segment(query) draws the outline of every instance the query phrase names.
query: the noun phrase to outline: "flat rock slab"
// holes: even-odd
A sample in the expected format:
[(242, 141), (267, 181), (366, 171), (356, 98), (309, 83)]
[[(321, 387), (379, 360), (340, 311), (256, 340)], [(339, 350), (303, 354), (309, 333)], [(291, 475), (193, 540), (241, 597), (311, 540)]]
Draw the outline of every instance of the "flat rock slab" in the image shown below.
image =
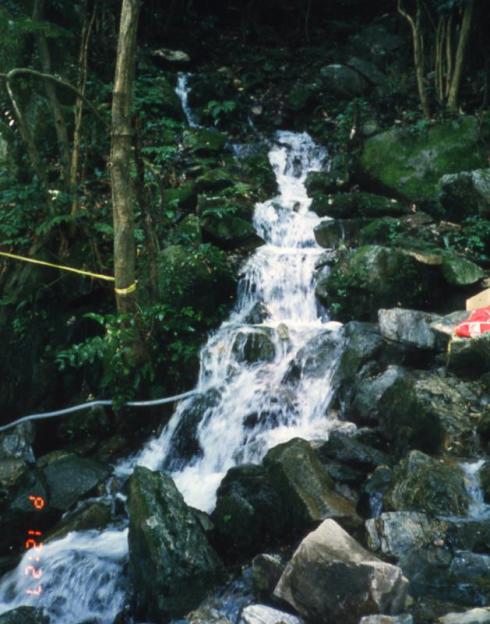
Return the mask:
[(434, 349), (436, 345), (436, 335), (431, 325), (440, 319), (439, 315), (413, 310), (398, 308), (393, 309), (381, 309), (378, 313), (378, 319), (381, 335), (388, 339), (399, 342), (422, 349)]
[(413, 619), (411, 615), (407, 614), (404, 614), (399, 616), (375, 615), (363, 617), (360, 622), (360, 624), (413, 624)]
[(326, 520), (303, 540), (291, 559), (276, 588), (274, 595), (290, 604), (300, 615), (313, 624), (330, 624), (335, 621), (344, 624), (359, 624), (360, 617), (376, 613), (397, 614), (403, 610), (408, 588), (408, 582), (399, 567), (380, 561), (359, 544), (333, 520)]
[(462, 613), (450, 613), (436, 620), (440, 624), (486, 624), (490, 623), (490, 608), (478, 608)]

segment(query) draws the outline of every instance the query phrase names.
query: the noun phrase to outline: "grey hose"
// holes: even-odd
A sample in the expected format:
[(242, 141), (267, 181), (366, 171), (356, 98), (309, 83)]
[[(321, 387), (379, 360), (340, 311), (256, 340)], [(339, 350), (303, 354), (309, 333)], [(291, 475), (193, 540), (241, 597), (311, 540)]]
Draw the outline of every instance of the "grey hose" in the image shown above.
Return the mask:
[[(6, 425), (0, 427), (0, 432), (4, 431), (27, 421), (36, 420), (55, 417), (74, 412), (91, 408), (97, 406), (109, 406), (113, 404), (113, 400), (100, 400), (86, 403), (61, 410), (26, 416)], [(126, 406), (137, 407), (144, 407), (158, 405), (168, 403), (187, 398), (199, 393), (197, 390), (192, 390), (184, 393), (161, 399), (146, 401), (131, 402), (125, 403)]]

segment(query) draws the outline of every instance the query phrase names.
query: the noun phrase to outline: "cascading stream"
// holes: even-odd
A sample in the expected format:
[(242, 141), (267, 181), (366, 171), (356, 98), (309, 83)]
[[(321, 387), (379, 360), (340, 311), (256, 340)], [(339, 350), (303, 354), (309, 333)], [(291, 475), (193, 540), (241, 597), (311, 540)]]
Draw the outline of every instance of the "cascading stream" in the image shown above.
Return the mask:
[[(239, 289), (237, 303), (228, 321), (212, 335), (202, 351), (198, 396), (181, 403), (160, 438), (151, 441), (138, 456), (120, 463), (115, 472), (127, 476), (137, 464), (170, 471), (187, 502), (209, 512), (213, 507), (218, 486), (229, 468), (243, 462), (259, 462), (270, 447), (297, 436), (305, 438), (326, 438), (331, 427), (343, 425), (326, 415), (333, 391), (328, 379), (334, 370), (339, 349), (338, 324), (329, 322), (325, 312), (316, 302), (313, 283), (314, 267), (322, 251), (313, 240), (313, 227), (321, 220), (310, 211), (304, 181), (308, 172), (324, 168), (326, 154), (316, 147), (308, 135), (279, 132), (269, 155), (277, 177), (280, 192), (277, 198), (256, 205), (254, 225), (266, 242), (246, 263)], [(0, 582), (0, 613), (21, 605), (45, 606), (53, 624), (78, 624), (85, 621), (110, 624), (125, 604), (125, 567), (128, 557), (127, 528), (114, 527), (101, 531), (75, 532), (42, 548), (42, 594), (26, 594), (33, 586), (33, 580), (25, 572), (32, 551), (27, 552), (17, 569), (3, 576)], [(309, 345), (327, 340), (331, 360), (319, 371), (309, 356)], [(189, 439), (194, 450), (189, 452)], [(185, 90), (185, 79), (180, 86)]]
[[(325, 167), (326, 153), (315, 146), (308, 134), (279, 132), (268, 155), (276, 173), (280, 194), (275, 198), (255, 206), (254, 223), (257, 232), (267, 242), (245, 263), (236, 306), (229, 320), (212, 336), (202, 352), (199, 385), (200, 396), (182, 403), (160, 438), (151, 442), (134, 462), (152, 469), (164, 468), (169, 470), (188, 504), (209, 512), (214, 506), (217, 487), (228, 470), (239, 463), (260, 461), (269, 448), (297, 436), (309, 439), (327, 437), (329, 429), (341, 424), (326, 415), (333, 394), (326, 369), (319, 375), (302, 374), (303, 349), (307, 343), (327, 334), (332, 342), (336, 341), (338, 324), (328, 322), (325, 312), (316, 301), (313, 282), (315, 265), (323, 250), (315, 242), (312, 228), (321, 221), (309, 208), (311, 201), (307, 196), (304, 184), (307, 173)], [(190, 455), (182, 451), (191, 437), (196, 453)], [(262, 308), (263, 320), (253, 318), (258, 305)], [(338, 358), (332, 357), (330, 374), (334, 369)], [(301, 371), (296, 375), (292, 374), (295, 368)]]

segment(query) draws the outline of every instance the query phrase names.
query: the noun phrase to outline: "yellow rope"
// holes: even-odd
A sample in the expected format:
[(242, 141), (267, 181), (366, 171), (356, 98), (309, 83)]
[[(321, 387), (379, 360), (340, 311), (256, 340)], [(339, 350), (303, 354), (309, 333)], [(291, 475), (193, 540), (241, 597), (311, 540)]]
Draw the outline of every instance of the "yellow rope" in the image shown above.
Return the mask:
[[(93, 278), (109, 281), (115, 281), (114, 276), (108, 276), (65, 266), (25, 257), (5, 252), (0, 252), (1, 256), (45, 266), (92, 277)], [(128, 287), (122, 289), (116, 288), (114, 289), (117, 295), (126, 295), (136, 291), (136, 281)]]
[(47, 262), (24, 257), (4, 252), (0, 252), (0, 255), (19, 260), (32, 263), (46, 266), (76, 273), (89, 276), (95, 278), (114, 282), (115, 278), (111, 276), (107, 276), (65, 266), (55, 264)]

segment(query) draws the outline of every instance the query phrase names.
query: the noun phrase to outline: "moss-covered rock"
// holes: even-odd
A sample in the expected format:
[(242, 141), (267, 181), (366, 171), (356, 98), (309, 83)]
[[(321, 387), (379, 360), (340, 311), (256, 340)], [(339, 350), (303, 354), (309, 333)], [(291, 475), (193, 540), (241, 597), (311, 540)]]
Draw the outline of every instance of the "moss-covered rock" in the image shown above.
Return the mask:
[(481, 165), (485, 150), (482, 146), (479, 134), (479, 124), (476, 118), (467, 116), (428, 129), (426, 134), (410, 134), (400, 129), (392, 129), (372, 137), (365, 142), (364, 149), (358, 164), (358, 174), (364, 183), (379, 191), (383, 189), (397, 196), (412, 201), (435, 199), (438, 193), (438, 182), (443, 175), (476, 169)]
[(418, 451), (414, 450), (394, 469), (392, 485), (384, 498), (387, 510), (402, 511), (416, 511), (433, 515), (465, 515), (469, 509), (470, 498), (465, 486), (464, 472), (457, 462), (444, 462), (430, 457)]
[(473, 171), (467, 171), (450, 175), (445, 175), (439, 180), (440, 198), (441, 203), (446, 210), (447, 218), (454, 221), (460, 221), (469, 216), (477, 215), (486, 216), (490, 215), (490, 169), (481, 169)]
[(0, 624), (50, 624), (51, 619), (42, 607), (40, 608), (28, 606), (22, 606), (3, 613), (0, 617)]
[(397, 200), (370, 193), (360, 192), (355, 193), (325, 194), (315, 190), (312, 194), (313, 200), (311, 206), (311, 210), (322, 217), (327, 216), (338, 218), (372, 217), (393, 216), (401, 215), (407, 213), (407, 209), (401, 204)]
[(277, 193), (277, 183), (273, 168), (266, 154), (261, 153), (247, 155), (240, 163), (243, 175), (247, 181), (253, 185), (258, 191), (259, 196), (264, 199)]
[(184, 111), (183, 113), (181, 102), (175, 91), (175, 89), (169, 81), (163, 76), (159, 76), (156, 80), (156, 84), (159, 90), (161, 96), (158, 103), (164, 114), (179, 121), (184, 120)]
[(479, 266), (467, 259), (455, 253), (445, 252), (442, 256), (442, 273), (447, 283), (453, 286), (464, 286), (473, 284), (484, 278), (484, 272)]
[(246, 330), (238, 332), (233, 343), (232, 350), (237, 360), (245, 362), (249, 364), (253, 364), (261, 362), (269, 362), (275, 359), (276, 351), (272, 335), (273, 330), (269, 328), (256, 328), (258, 329)]
[(415, 371), (397, 377), (394, 382), (385, 390), (379, 402), (380, 428), (382, 434), (394, 447), (397, 452), (402, 453), (408, 448), (417, 449), (427, 453), (448, 454), (454, 456), (470, 454), (474, 451), (476, 443), (474, 426), (469, 415), (470, 402), (451, 382), (437, 375), (421, 371)]
[(395, 247), (391, 248), (380, 246), (363, 246), (343, 255), (328, 276), (324, 277), (317, 283), (316, 294), (322, 304), (332, 311), (336, 319), (343, 321), (354, 319), (365, 320), (375, 320), (379, 309), (383, 307), (390, 308), (399, 306), (417, 309), (434, 308), (440, 293), (440, 259), (435, 258), (433, 267), (428, 263), (430, 259), (426, 255), (414, 253)]
[(158, 281), (160, 300), (176, 308), (192, 307), (208, 319), (221, 320), (220, 306), (227, 305), (233, 300), (235, 291), (235, 277), (227, 262), (225, 254), (212, 245), (204, 245), (197, 248), (189, 249), (181, 245), (174, 245), (166, 248), (160, 252), (158, 260)]
[(358, 242), (360, 233), (372, 221), (368, 219), (331, 219), (333, 220), (323, 221), (314, 228), (314, 233), (315, 239), (319, 245), (327, 249), (335, 248), (343, 244), (350, 247), (354, 245)]
[(128, 504), (130, 520), (128, 537), (130, 562), (136, 587), (139, 606), (148, 619), (157, 620), (175, 617), (180, 617), (199, 604), (206, 592), (222, 575), (222, 565), (218, 556), (208, 542), (205, 533), (197, 516), (185, 503), (182, 496), (169, 476), (161, 472), (154, 472), (137, 466), (129, 482), (129, 500)]
[(200, 156), (219, 155), (224, 149), (227, 142), (227, 136), (215, 130), (203, 128), (193, 128), (184, 132), (183, 141), (184, 148), (193, 155)]
[(487, 372), (490, 367), (490, 333), (486, 333), (472, 338), (466, 338), (452, 337), (450, 352), (448, 356), (448, 370), (467, 378), (475, 378)]
[(227, 250), (231, 250), (239, 248), (251, 250), (260, 246), (265, 243), (256, 233), (254, 228), (251, 223), (237, 216), (225, 213), (221, 215), (216, 214), (212, 214), (201, 219), (201, 225), (205, 241), (211, 242), (221, 248)]
[(197, 188), (193, 181), (188, 181), (178, 187), (164, 190), (163, 197), (165, 210), (174, 212), (187, 213), (193, 212), (196, 208), (198, 195)]
[(205, 191), (209, 191), (216, 192), (233, 186), (236, 180), (236, 176), (226, 169), (219, 168), (217, 169), (209, 170), (197, 177), (196, 182), (197, 191), (201, 193)]
[(368, 83), (358, 72), (344, 65), (333, 64), (323, 67), (320, 72), (326, 90), (333, 95), (350, 99), (362, 95), (368, 88)]
[(334, 171), (322, 172), (312, 171), (307, 174), (305, 185), (308, 195), (312, 196), (316, 191), (325, 194), (332, 194), (348, 190), (349, 186), (347, 176), (342, 176), (340, 172)]
[(202, 240), (202, 236), (200, 222), (199, 217), (194, 214), (189, 215), (182, 221), (176, 226), (175, 231), (177, 234), (185, 239), (189, 240), (195, 245), (201, 245), (203, 241)]

